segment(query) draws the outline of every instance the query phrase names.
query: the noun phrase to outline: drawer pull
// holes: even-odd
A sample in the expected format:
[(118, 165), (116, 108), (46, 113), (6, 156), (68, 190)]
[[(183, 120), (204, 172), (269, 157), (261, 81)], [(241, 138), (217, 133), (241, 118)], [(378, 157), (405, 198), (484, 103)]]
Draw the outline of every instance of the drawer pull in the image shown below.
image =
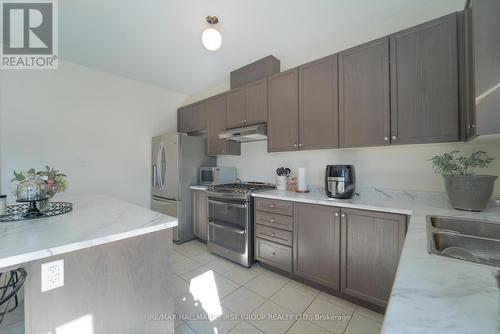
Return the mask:
[(274, 231), (273, 233), (272, 231), (271, 236), (274, 237), (275, 235)]
[(275, 205), (274, 204), (270, 204), (269, 206), (271, 209), (275, 208)]
[(272, 252), (271, 255), (274, 256), (277, 254), (274, 252)]
[(275, 221), (274, 217), (273, 219), (272, 217), (269, 221), (270, 223), (274, 223)]

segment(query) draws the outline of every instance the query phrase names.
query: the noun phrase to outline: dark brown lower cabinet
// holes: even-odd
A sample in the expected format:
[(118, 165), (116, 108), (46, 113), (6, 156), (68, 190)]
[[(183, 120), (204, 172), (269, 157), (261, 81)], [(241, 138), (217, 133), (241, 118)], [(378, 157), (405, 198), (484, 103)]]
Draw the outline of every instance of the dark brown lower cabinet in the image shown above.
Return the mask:
[[(366, 301), (379, 309), (387, 306), (406, 232), (407, 217), (403, 215), (304, 203), (257, 198), (255, 216), (255, 258), (271, 267), (290, 273), (295, 277), (311, 284), (323, 287), (327, 291), (338, 290), (341, 296), (351, 296), (361, 301)], [(275, 211), (277, 203), (280, 203), (281, 213), (285, 212), (282, 208), (289, 207), (292, 211), (286, 211), (286, 215), (262, 211), (272, 206)]]
[(341, 259), (341, 291), (346, 294), (386, 308), (392, 287), (406, 231), (406, 216), (352, 209), (343, 209), (341, 215), (342, 244)]
[(309, 280), (337, 290), (340, 289), (340, 209), (330, 206), (296, 203), (294, 206), (294, 221), (293, 244), (294, 266), (294, 274)]

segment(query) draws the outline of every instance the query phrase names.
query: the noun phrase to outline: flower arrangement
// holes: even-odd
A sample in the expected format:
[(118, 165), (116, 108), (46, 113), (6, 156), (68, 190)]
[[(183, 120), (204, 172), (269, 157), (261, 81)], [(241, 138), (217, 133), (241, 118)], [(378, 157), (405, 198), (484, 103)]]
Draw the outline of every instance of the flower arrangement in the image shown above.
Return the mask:
[[(14, 171), (14, 178), (10, 181), (19, 183), (24, 181), (30, 178), (39, 178), (46, 186), (47, 195), (50, 199), (59, 192), (64, 192), (67, 186), (66, 175), (46, 165), (45, 170), (37, 171), (33, 168), (25, 171), (18, 172)], [(17, 198), (17, 190), (14, 190), (14, 194)]]

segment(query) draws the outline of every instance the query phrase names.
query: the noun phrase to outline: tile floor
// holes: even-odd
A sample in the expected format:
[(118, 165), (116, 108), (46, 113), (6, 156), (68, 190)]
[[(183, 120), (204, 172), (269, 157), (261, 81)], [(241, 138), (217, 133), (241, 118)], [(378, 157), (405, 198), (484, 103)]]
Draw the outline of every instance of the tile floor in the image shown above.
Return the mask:
[(174, 290), (176, 297), (173, 311), (182, 318), (175, 321), (175, 334), (209, 333), (216, 334), (229, 333), (233, 334), (242, 333), (246, 334), (259, 333), (278, 334), (282, 333), (297, 334), (329, 334), (333, 333), (364, 334), (379, 333), (384, 316), (374, 312), (297, 282), (263, 268), (258, 264), (246, 268), (208, 252), (205, 244), (198, 241), (191, 241), (180, 245), (174, 245), (174, 254), (172, 258), (172, 269), (174, 273)]

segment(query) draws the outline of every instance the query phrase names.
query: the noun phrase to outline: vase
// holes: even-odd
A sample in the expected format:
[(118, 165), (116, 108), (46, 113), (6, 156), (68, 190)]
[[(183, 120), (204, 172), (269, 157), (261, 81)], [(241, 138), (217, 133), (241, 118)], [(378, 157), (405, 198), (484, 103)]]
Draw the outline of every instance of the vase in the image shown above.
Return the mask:
[(486, 208), (493, 193), (495, 180), (499, 177), (491, 175), (448, 175), (444, 177), (446, 191), (452, 205), (456, 209), (470, 211), (482, 211)]

